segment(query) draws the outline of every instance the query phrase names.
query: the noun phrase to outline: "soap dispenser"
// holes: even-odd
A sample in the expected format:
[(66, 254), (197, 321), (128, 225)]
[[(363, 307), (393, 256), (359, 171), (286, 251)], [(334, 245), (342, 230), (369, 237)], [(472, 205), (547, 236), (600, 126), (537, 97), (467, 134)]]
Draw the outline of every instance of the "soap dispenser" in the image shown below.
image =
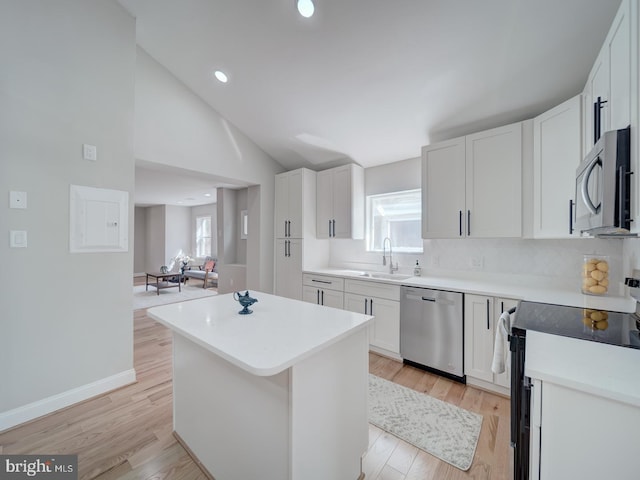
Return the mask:
[(416, 264), (415, 264), (413, 272), (414, 276), (421, 276), (422, 269), (420, 265), (418, 260), (416, 260)]

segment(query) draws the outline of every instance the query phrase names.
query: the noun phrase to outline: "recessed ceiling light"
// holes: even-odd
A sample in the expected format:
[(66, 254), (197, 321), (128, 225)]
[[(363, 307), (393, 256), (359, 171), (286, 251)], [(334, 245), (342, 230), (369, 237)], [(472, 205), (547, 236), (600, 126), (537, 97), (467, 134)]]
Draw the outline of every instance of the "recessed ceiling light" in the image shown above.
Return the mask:
[(312, 0), (296, 0), (297, 9), (302, 16), (306, 18), (310, 18), (314, 13), (315, 8)]
[(210, 197), (213, 196), (209, 193), (205, 193), (204, 196), (206, 197)]
[(223, 72), (219, 70), (216, 70), (214, 73), (214, 77), (215, 75), (216, 79), (223, 83), (227, 83), (228, 79), (227, 75)]

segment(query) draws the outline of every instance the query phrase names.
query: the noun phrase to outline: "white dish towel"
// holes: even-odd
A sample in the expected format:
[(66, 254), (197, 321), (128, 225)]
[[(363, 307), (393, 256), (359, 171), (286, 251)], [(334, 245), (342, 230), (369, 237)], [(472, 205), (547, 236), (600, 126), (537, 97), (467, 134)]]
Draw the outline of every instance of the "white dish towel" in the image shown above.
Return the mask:
[(492, 372), (498, 374), (503, 373), (505, 369), (506, 352), (507, 350), (506, 346), (508, 333), (510, 330), (510, 321), (511, 323), (510, 314), (506, 311), (500, 315), (495, 334), (493, 358), (491, 368)]

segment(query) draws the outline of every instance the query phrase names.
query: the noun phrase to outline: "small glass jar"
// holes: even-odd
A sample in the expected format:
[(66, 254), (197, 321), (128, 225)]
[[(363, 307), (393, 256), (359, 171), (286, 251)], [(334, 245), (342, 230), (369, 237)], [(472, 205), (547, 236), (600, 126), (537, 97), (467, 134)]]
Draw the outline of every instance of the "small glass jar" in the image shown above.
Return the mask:
[(582, 293), (592, 295), (603, 295), (607, 294), (609, 285), (609, 257), (605, 255), (590, 254), (584, 256), (582, 268)]

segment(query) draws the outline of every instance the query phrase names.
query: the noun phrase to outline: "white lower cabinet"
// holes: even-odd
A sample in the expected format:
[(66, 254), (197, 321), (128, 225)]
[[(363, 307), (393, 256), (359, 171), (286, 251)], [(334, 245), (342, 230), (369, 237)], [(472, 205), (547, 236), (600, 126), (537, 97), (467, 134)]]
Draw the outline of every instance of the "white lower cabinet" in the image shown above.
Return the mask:
[(564, 386), (533, 379), (532, 408), (530, 475), (531, 480), (548, 480), (573, 478), (586, 480), (607, 478), (626, 479), (638, 479), (637, 453), (638, 431), (640, 424), (640, 408)]
[(400, 315), (400, 286), (374, 282), (345, 279), (344, 307), (346, 310), (373, 315), (375, 318), (369, 330), (370, 348), (379, 353), (399, 359), (400, 343), (400, 327), (399, 323)]
[[(468, 383), (505, 394), (509, 394), (510, 386), (510, 379), (509, 362), (505, 360), (506, 370), (501, 374), (494, 374), (491, 370), (494, 351), (495, 333), (498, 326), (499, 317), (502, 312), (516, 306), (517, 300), (487, 296), (465, 294), (464, 359), (464, 371)], [(505, 356), (508, 352), (508, 346), (505, 339)]]
[(343, 297), (344, 279), (336, 277), (311, 274), (303, 274), (302, 301), (336, 308), (343, 309), (344, 302)]

